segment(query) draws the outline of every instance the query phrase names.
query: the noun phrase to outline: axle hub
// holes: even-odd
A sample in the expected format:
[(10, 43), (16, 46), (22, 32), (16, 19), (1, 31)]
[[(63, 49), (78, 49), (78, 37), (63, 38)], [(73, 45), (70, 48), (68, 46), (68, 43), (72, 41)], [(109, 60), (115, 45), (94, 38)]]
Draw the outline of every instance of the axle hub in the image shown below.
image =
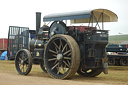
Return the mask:
[(58, 54), (57, 55), (57, 60), (59, 61), (63, 59), (63, 55), (60, 53)]

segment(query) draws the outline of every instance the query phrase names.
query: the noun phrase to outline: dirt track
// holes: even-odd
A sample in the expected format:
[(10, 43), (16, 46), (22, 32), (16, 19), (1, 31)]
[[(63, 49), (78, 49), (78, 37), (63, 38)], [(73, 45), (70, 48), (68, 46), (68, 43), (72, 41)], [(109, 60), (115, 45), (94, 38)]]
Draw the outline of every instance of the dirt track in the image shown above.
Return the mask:
[(28, 76), (22, 76), (17, 74), (3, 73), (5, 72), (1, 73), (0, 74), (1, 78), (0, 81), (0, 85), (59, 85), (57, 84), (65, 85), (86, 85), (84, 84), (89, 85), (110, 85), (107, 83), (99, 83), (87, 82), (77, 81), (67, 80), (63, 80), (53, 79), (49, 77), (41, 77), (34, 75), (36, 76), (30, 76), (32, 75)]
[[(110, 80), (104, 80), (106, 79), (101, 77), (91, 78), (87, 78), (77, 75), (73, 76), (71, 79), (65, 80), (52, 79), (47, 73), (42, 72), (38, 65), (33, 65), (33, 68), (30, 74), (26, 76), (20, 75), (16, 72), (15, 68), (13, 63), (9, 63), (9, 66), (6, 62), (5, 64), (4, 62), (3, 67), (0, 67), (0, 85), (59, 85), (57, 84), (64, 85), (127, 85), (125, 82), (121, 82), (117, 81), (117, 82)], [(1, 61), (0, 63), (1, 65)]]

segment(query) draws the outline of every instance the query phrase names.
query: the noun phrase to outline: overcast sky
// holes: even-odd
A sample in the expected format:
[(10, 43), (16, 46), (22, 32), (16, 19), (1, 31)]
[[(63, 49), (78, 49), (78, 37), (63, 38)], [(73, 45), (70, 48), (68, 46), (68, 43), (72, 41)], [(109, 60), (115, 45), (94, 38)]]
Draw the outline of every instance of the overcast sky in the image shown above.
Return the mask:
[(35, 12), (42, 12), (42, 25), (43, 23), (43, 16), (48, 14), (55, 13), (68, 12), (72, 11), (87, 10), (92, 9), (103, 8), (108, 9), (112, 11), (118, 15), (118, 22), (112, 22), (103, 24), (105, 25), (105, 30), (110, 30), (109, 33), (111, 35), (118, 35), (119, 33), (119, 32), (123, 34), (128, 34), (128, 0), (0, 0), (0, 38), (7, 38), (8, 36), (8, 32), (9, 26), (14, 26), (29, 27), (29, 29), (36, 29), (35, 20)]

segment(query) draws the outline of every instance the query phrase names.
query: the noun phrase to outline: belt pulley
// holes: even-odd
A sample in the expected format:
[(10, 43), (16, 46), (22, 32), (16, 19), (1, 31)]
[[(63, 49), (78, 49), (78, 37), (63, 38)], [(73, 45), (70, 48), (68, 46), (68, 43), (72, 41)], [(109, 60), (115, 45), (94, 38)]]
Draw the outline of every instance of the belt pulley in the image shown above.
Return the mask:
[(56, 21), (52, 23), (50, 27), (49, 36), (50, 37), (54, 36), (52, 35), (61, 34), (66, 34), (66, 24), (64, 22), (60, 21)]

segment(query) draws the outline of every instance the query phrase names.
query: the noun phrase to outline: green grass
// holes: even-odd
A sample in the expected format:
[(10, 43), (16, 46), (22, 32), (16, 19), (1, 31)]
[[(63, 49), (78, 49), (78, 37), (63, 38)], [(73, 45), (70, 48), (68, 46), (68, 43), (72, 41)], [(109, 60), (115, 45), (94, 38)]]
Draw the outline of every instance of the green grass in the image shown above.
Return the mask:
[(117, 71), (115, 70), (120, 71), (128, 71), (128, 66), (109, 66), (109, 70), (114, 70)]
[(115, 35), (113, 36), (109, 36), (109, 43), (121, 43), (123, 41), (128, 41), (128, 35)]
[(122, 82), (126, 82), (128, 85), (128, 67), (126, 66), (109, 66), (109, 74), (106, 75), (102, 74), (98, 76), (101, 77), (107, 80), (112, 80), (116, 82), (117, 81), (118, 83), (118, 81)]

